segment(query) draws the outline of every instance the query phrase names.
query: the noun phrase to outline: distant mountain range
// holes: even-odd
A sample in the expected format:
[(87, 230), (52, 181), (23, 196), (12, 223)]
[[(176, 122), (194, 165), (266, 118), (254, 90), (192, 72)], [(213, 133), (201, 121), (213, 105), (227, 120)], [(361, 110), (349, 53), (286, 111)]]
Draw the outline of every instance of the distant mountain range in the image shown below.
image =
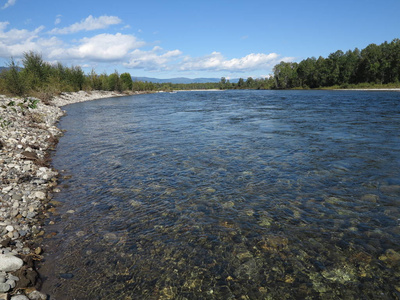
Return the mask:
[[(194, 78), (194, 79), (182, 77), (163, 79), (147, 77), (138, 77), (132, 76), (132, 80), (137, 81), (149, 82), (158, 83), (167, 83), (180, 84), (201, 83), (216, 83), (220, 82), (221, 78)], [(0, 67), (0, 73), (4, 70), (8, 70), (8, 67)], [(231, 79), (230, 82), (235, 83), (237, 83), (238, 79)]]
[(177, 78), (162, 79), (146, 77), (136, 77), (132, 76), (133, 81), (141, 81), (145, 82), (145, 81), (149, 82), (158, 83), (169, 83), (180, 84), (201, 83), (208, 83), (212, 82), (213, 83), (220, 82), (220, 78), (197, 78), (193, 79), (181, 77)]

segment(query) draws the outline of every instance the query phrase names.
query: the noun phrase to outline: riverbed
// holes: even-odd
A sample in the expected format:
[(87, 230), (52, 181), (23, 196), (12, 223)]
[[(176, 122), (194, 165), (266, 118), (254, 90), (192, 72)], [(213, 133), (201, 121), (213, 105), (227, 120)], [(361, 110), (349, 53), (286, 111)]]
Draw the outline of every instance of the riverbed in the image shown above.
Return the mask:
[(400, 94), (395, 92), (337, 91), (192, 91), (173, 94), (163, 93), (123, 97), (73, 104), (66, 107), (67, 115), (61, 119), (60, 128), (66, 131), (59, 143), (53, 158), (53, 167), (61, 172), (60, 191), (54, 198), (57, 209), (46, 225), (45, 260), (38, 271), (44, 278), (43, 291), (57, 299), (368, 299), (395, 299), (399, 297), (400, 247), (399, 207), (400, 187)]

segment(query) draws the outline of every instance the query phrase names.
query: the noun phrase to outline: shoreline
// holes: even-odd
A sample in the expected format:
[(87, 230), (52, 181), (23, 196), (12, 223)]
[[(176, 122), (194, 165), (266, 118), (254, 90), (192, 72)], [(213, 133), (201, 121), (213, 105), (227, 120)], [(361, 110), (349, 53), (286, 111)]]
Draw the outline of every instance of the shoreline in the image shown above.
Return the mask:
[[(45, 221), (55, 210), (56, 204), (52, 202), (52, 194), (59, 192), (57, 185), (58, 171), (51, 168), (50, 152), (55, 150), (58, 139), (62, 136), (62, 132), (57, 126), (58, 120), (66, 114), (62, 107), (70, 104), (106, 98), (119, 97), (148, 93), (149, 92), (122, 93), (99, 91), (63, 93), (46, 104), (42, 101), (36, 102), (35, 98), (13, 98), (0, 95), (0, 300), (17, 298), (18, 299), (48, 299), (48, 296), (40, 292), (41, 283), (39, 274), (35, 270), (34, 262), (42, 259), (42, 250), (41, 245), (45, 236)], [(373, 91), (382, 91), (382, 89), (373, 89)]]
[(48, 296), (39, 291), (41, 286), (40, 276), (35, 269), (35, 261), (40, 261), (42, 252), (41, 244), (45, 235), (45, 220), (55, 211), (55, 206), (52, 202), (52, 194), (59, 192), (57, 185), (58, 171), (51, 168), (50, 152), (55, 150), (58, 140), (62, 135), (62, 131), (56, 126), (59, 120), (66, 113), (60, 107), (75, 103), (106, 98), (128, 96), (143, 93), (121, 93), (101, 91), (64, 93), (45, 104), (43, 101), (32, 98), (23, 98), (9, 97), (0, 95), (0, 300), (7, 299), (48, 299)]

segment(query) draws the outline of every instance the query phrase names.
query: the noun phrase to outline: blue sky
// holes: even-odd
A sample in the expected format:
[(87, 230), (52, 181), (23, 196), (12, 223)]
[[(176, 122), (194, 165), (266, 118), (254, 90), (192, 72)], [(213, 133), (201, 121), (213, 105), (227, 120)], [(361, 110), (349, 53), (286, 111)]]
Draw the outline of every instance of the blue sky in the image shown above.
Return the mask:
[(337, 50), (361, 49), (372, 43), (380, 44), (400, 37), (400, 0), (347, 0), (327, 1), (323, 0), (237, 1), (216, 0), (190, 1), (164, 0), (142, 1), (130, 0), (98, 1), (70, 0), (66, 1), (44, 0), (0, 0), (0, 65), (6, 65), (12, 56), (18, 62), (24, 53), (31, 50), (41, 53), (45, 60), (51, 62), (59, 61), (68, 66), (79, 65), (88, 73), (93, 67), (97, 73), (128, 72), (135, 76), (144, 76), (161, 78), (182, 77), (221, 77), (234, 78), (261, 77), (270, 74), (274, 65), (282, 61), (300, 61), (308, 57), (326, 56)]

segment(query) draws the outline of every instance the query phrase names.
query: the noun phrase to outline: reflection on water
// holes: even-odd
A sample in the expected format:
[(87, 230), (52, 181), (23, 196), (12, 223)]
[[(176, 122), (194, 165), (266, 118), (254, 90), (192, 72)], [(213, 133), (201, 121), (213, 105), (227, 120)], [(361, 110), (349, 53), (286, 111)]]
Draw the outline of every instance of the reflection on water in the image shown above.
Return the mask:
[(47, 230), (58, 234), (44, 242), (48, 245), (46, 259), (39, 271), (47, 278), (42, 289), (58, 299), (395, 299), (400, 296), (400, 135), (400, 93), (303, 91), (227, 91), (223, 92), (185, 92), (174, 94), (157, 94), (102, 100), (71, 105), (66, 108), (69, 115), (62, 119), (60, 126), (68, 131), (59, 144), (54, 160), (54, 166), (69, 176), (61, 181), (62, 190), (54, 199), (62, 203)]

